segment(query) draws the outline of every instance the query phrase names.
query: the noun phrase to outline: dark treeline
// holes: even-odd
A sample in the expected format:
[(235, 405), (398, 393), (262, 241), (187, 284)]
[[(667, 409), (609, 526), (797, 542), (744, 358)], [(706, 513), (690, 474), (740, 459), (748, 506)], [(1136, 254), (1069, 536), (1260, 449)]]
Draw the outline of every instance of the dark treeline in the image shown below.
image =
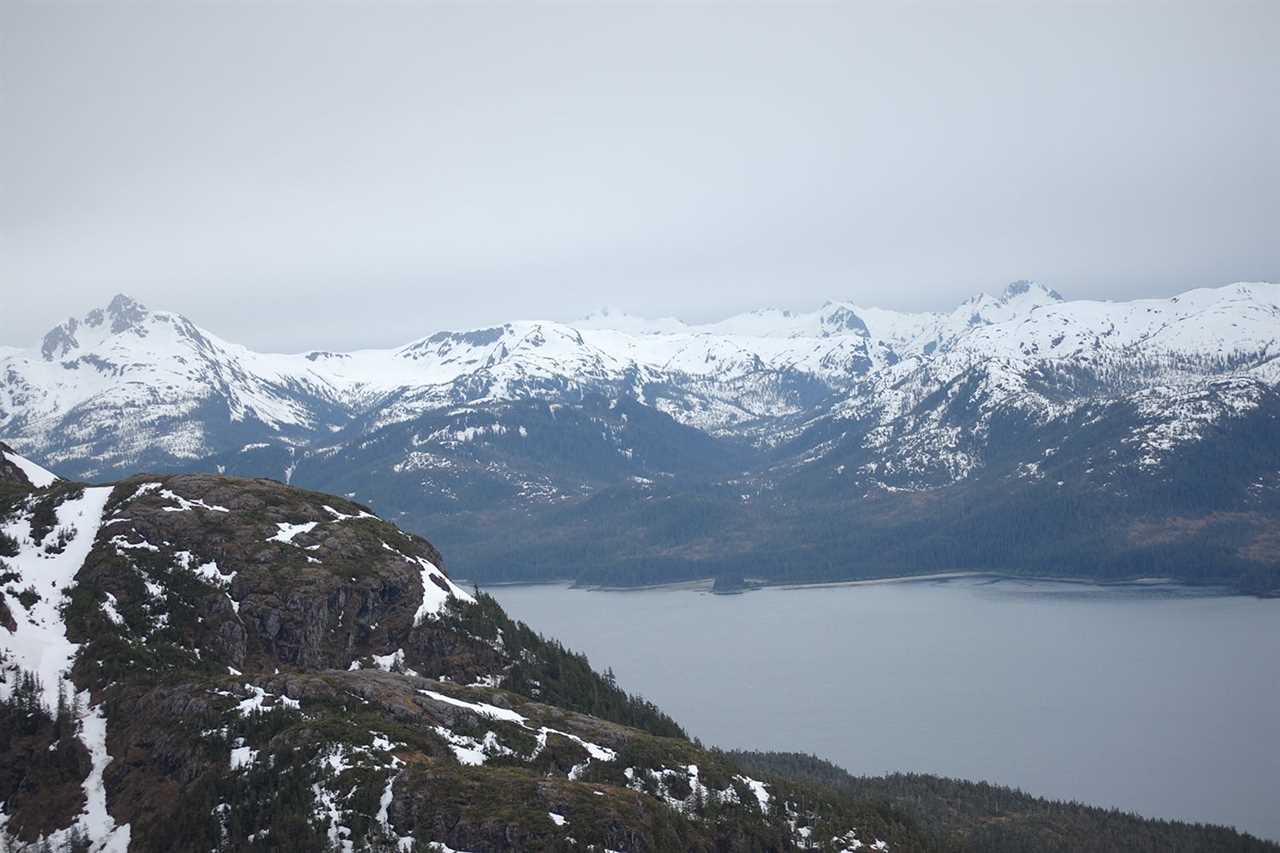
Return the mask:
[(66, 843), (56, 849), (36, 840), (58, 829), (58, 816), (77, 813), (83, 801), (82, 783), (91, 769), (90, 756), (76, 734), (82, 710), (78, 697), (60, 680), (55, 707), (51, 708), (43, 701), (45, 689), (39, 677), (30, 672), (7, 673), (12, 683), (0, 705), (0, 803), (4, 803), (9, 819), (7, 830), (21, 842), (31, 842), (31, 853), (80, 853), (89, 849), (88, 839), (77, 828), (68, 833)]
[(448, 618), (456, 620), (461, 629), (476, 636), (496, 641), (499, 629), (506, 650), (517, 661), (504, 676), (502, 687), (539, 701), (637, 728), (662, 737), (686, 738), (686, 734), (676, 722), (650, 701), (625, 691), (616, 683), (611, 670), (601, 674), (592, 669), (586, 656), (567, 649), (556, 640), (544, 637), (524, 623), (511, 620), (492, 596), (476, 591), (477, 605), (457, 607)]
[(1008, 787), (918, 774), (896, 774), (880, 777), (857, 777), (828, 761), (800, 753), (733, 751), (724, 754), (747, 773), (766, 779), (778, 778), (817, 784), (860, 801), (881, 803), (906, 813), (939, 853), (1170, 853), (1259, 853), (1280, 851), (1280, 846), (1222, 827), (1149, 819), (1116, 810), (1042, 799)]

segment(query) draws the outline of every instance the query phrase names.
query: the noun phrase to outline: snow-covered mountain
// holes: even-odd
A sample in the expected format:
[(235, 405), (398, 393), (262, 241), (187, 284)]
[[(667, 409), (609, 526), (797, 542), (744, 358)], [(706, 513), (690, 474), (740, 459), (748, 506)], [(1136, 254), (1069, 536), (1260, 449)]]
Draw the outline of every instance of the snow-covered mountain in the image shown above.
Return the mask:
[[(923, 493), (988, 477), (1041, 481), (1053, 458), (1067, 482), (1116, 494), (1175, 477), (1177, 460), (1238, 429), (1262, 430), (1264, 452), (1276, 447), (1264, 437), (1280, 393), (1280, 284), (1244, 283), (1131, 302), (1069, 301), (1038, 283), (1014, 282), (998, 296), (979, 294), (949, 312), (908, 314), (832, 300), (815, 311), (760, 310), (707, 324), (637, 318), (609, 310), (577, 322), (515, 321), (484, 329), (439, 332), (390, 350), (261, 354), (224, 340), (175, 314), (147, 309), (125, 296), (48, 331), (38, 349), (0, 352), (0, 435), (15, 448), (70, 476), (102, 479), (144, 470), (189, 470), (213, 467), (357, 493), (411, 524), (437, 515), (498, 508), (525, 513), (601, 495), (603, 490), (710, 483), (776, 501), (789, 489), (859, 500), (874, 491)], [(1274, 487), (1276, 467), (1229, 474), (1243, 500)]]

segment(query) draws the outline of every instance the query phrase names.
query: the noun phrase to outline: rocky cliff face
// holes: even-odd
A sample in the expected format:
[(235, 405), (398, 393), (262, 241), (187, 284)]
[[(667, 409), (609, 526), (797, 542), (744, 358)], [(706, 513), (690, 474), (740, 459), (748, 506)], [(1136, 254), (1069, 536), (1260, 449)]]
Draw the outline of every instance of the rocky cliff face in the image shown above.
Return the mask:
[(748, 778), (724, 757), (692, 744), (669, 718), (592, 672), (584, 661), (508, 619), (491, 599), (465, 592), (449, 579), (437, 550), (349, 501), (264, 480), (179, 475), (136, 478), (98, 488), (58, 481), (38, 489), (15, 480), (0, 496), (2, 626), (0, 630), (0, 835), (19, 846), (128, 851), (221, 850), (752, 850), (849, 849), (880, 843), (911, 849), (914, 835), (875, 807), (822, 798)]

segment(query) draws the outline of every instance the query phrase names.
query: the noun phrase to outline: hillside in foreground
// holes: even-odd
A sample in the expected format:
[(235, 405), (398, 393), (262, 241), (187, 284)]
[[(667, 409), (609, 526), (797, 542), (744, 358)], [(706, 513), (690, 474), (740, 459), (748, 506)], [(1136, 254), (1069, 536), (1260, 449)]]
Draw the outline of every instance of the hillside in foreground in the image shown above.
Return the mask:
[[(0, 444), (0, 831), (12, 849), (25, 850), (200, 851), (607, 851), (956, 850), (957, 841), (933, 799), (911, 809), (870, 780), (866, 789), (702, 747), (661, 711), (590, 669), (587, 661), (509, 618), (490, 597), (458, 588), (433, 545), (382, 520), (358, 503), (269, 481), (202, 475), (141, 476), (98, 486), (62, 481)], [(1091, 850), (1151, 850), (1150, 838), (1173, 844), (1158, 849), (1271, 850), (1275, 847), (1228, 830), (1161, 824), (1085, 809), (1071, 815), (1070, 829)], [(993, 804), (960, 791), (966, 812), (1004, 820)]]

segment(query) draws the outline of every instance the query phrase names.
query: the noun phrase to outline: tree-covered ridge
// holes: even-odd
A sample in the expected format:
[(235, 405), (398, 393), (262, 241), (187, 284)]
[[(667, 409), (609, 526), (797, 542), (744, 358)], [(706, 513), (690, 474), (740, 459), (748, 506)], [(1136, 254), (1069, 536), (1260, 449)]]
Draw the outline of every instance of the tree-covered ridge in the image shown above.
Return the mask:
[(513, 661), (500, 680), (504, 688), (542, 702), (641, 729), (655, 735), (685, 739), (687, 735), (676, 722), (651, 702), (620, 687), (610, 670), (602, 674), (593, 669), (585, 655), (568, 650), (557, 640), (546, 638), (522, 622), (511, 620), (492, 596), (476, 591), (476, 604), (464, 604), (454, 608), (445, 619), (463, 632), (490, 639), (503, 638), (503, 646)]
[(1000, 853), (1020, 851), (1059, 853), (1211, 853), (1215, 851), (1246, 853), (1280, 850), (1280, 845), (1221, 827), (1145, 818), (1118, 810), (1044, 799), (1004, 786), (944, 778), (925, 774), (896, 774), (880, 777), (855, 776), (828, 761), (803, 753), (730, 751), (725, 755), (746, 772), (767, 779), (785, 779), (814, 784), (859, 801), (878, 803), (902, 813), (926, 837), (929, 849), (944, 853)]

